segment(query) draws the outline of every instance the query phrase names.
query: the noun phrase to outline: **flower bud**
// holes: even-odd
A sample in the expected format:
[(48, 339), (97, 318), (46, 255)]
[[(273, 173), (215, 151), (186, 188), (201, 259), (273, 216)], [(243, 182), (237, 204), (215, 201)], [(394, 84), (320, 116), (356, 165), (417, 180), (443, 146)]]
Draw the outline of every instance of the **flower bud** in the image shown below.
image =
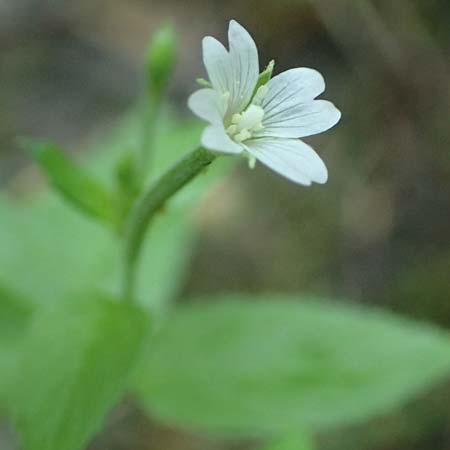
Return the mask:
[(174, 31), (170, 25), (166, 25), (158, 30), (153, 36), (148, 49), (146, 60), (146, 71), (148, 87), (151, 94), (159, 96), (165, 88), (173, 71), (176, 59), (176, 39)]

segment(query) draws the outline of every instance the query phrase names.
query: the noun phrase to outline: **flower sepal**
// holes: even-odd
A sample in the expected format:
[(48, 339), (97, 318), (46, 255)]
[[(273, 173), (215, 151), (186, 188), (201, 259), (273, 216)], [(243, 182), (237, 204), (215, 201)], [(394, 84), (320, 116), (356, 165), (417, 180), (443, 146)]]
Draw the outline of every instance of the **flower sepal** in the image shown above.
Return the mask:
[(275, 65), (275, 61), (272, 59), (268, 64), (264, 70), (259, 75), (254, 91), (253, 95), (254, 97), (257, 93), (260, 87), (266, 85), (270, 80), (272, 76), (273, 70)]

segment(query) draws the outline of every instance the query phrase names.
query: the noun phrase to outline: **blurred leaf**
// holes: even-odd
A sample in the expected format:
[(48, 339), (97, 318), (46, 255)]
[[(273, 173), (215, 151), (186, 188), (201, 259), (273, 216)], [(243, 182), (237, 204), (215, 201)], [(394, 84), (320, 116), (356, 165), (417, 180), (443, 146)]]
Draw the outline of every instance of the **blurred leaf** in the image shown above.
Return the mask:
[(18, 335), (21, 334), (28, 323), (32, 310), (31, 306), (27, 303), (15, 293), (6, 288), (4, 285), (0, 285), (0, 336), (1, 342), (5, 342), (7, 340), (15, 340)]
[(6, 381), (19, 353), (19, 348), (29, 324), (32, 308), (21, 298), (16, 294), (12, 292), (3, 285), (0, 285), (0, 410), (3, 406), (4, 400), (4, 395), (6, 391)]
[(45, 305), (58, 304), (78, 292), (97, 285), (105, 279), (105, 274), (114, 267), (117, 250), (115, 241), (106, 230), (97, 223), (86, 219), (67, 207), (60, 199), (53, 195), (47, 194), (39, 196), (36, 200), (19, 205), (13, 202), (11, 198), (0, 196), (0, 215), (2, 219), (0, 226), (0, 277), (20, 294), (37, 305)]
[(65, 154), (57, 147), (53, 144), (27, 139), (22, 139), (21, 143), (29, 152), (44, 172), (53, 186), (70, 202), (87, 214), (106, 222), (115, 224), (117, 219), (116, 205), (112, 196), (99, 182), (89, 175), (80, 167), (67, 158)]
[(175, 312), (149, 345), (136, 376), (136, 389), (144, 406), (160, 420), (185, 426), (219, 432), (240, 432), (248, 434), (283, 431), (300, 427), (312, 430), (360, 422), (398, 406), (425, 388), (447, 376), (450, 370), (450, 340), (447, 334), (422, 324), (401, 319), (386, 313), (342, 305), (319, 302), (299, 302), (293, 297), (274, 295), (255, 298), (243, 295), (204, 300), (211, 302), (181, 308)]
[(314, 450), (315, 448), (313, 441), (309, 435), (305, 433), (301, 433), (297, 431), (295, 434), (290, 434), (281, 438), (275, 439), (268, 444), (261, 449), (263, 450)]
[(147, 318), (143, 311), (131, 305), (113, 302), (95, 297), (81, 303), (67, 304), (58, 308), (43, 312), (36, 316), (14, 374), (14, 382), (11, 386), (8, 401), (24, 450), (80, 450), (100, 427), (105, 415), (122, 395), (147, 327)]

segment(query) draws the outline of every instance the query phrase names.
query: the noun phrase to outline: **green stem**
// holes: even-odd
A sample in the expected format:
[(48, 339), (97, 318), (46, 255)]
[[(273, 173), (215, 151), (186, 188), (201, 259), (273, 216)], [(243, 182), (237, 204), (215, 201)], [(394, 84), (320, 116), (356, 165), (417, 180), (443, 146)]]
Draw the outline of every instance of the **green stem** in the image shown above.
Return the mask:
[(140, 152), (138, 156), (138, 162), (137, 173), (140, 174), (141, 179), (144, 180), (148, 172), (151, 154), (152, 149), (154, 145), (155, 132), (161, 104), (161, 96), (159, 95), (148, 93), (144, 107), (142, 130), (142, 138)]
[(202, 170), (212, 163), (216, 156), (212, 153), (202, 148), (198, 148), (179, 161), (138, 198), (130, 213), (126, 229), (125, 239), (124, 260), (124, 275), (123, 296), (125, 300), (133, 301), (135, 285), (137, 265), (147, 229), (155, 215), (173, 195), (189, 182), (202, 172)]

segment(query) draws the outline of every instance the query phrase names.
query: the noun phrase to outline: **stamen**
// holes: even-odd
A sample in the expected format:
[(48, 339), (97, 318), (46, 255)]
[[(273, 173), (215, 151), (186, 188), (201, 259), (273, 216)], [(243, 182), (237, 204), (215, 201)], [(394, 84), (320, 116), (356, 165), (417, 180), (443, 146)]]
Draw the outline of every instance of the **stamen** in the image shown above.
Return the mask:
[(241, 114), (236, 113), (235, 115), (234, 113), (231, 120), (233, 124), (238, 124), (242, 117)]
[(241, 113), (236, 113), (231, 116), (231, 125), (226, 129), (227, 133), (234, 141), (239, 143), (251, 138), (254, 132), (261, 130), (263, 127), (262, 121), (264, 116), (264, 110), (259, 106), (251, 103), (246, 110)]
[(252, 136), (249, 130), (248, 129), (244, 129), (242, 130), (234, 136), (234, 140), (239, 143), (244, 141), (248, 139)]

